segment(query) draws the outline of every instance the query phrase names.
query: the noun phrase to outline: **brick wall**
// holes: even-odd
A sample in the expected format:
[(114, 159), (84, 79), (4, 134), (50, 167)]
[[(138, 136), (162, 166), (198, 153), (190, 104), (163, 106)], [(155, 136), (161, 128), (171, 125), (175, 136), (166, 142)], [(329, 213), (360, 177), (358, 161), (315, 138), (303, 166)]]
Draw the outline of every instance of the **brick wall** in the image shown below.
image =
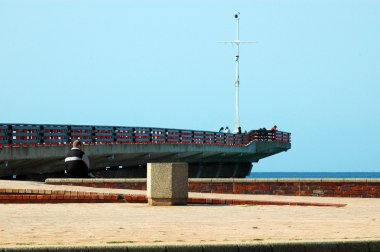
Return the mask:
[[(357, 197), (380, 198), (380, 179), (189, 179), (189, 192), (219, 193), (236, 194), (252, 194), (287, 195), (338, 197)], [(79, 185), (84, 186), (108, 188), (116, 188), (140, 190), (146, 190), (146, 179), (48, 179), (45, 183), (54, 184)]]
[(235, 179), (230, 182), (224, 181), (218, 182), (217, 180), (211, 181), (191, 181), (189, 184), (189, 190), (195, 192), (229, 193), (240, 194), (258, 194), (281, 195), (314, 196), (337, 197), (357, 197), (380, 198), (380, 179), (304, 179), (260, 179)]

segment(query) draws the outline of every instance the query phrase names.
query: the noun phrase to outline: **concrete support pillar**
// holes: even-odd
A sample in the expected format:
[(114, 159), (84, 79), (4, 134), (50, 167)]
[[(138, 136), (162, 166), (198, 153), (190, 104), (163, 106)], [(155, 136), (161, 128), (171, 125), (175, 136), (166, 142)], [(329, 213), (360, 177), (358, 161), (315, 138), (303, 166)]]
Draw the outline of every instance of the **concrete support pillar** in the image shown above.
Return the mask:
[(186, 205), (188, 197), (188, 163), (148, 163), (147, 168), (147, 190), (148, 204), (153, 206), (158, 205), (164, 206), (175, 205)]

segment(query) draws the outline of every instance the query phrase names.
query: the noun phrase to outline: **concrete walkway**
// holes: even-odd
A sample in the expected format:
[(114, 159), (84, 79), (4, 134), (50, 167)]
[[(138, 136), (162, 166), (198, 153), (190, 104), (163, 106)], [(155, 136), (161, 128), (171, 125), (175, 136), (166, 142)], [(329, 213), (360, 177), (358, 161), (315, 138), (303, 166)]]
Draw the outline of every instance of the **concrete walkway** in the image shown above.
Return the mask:
[[(257, 195), (224, 195), (189, 193), (190, 197), (230, 198), (267, 201), (304, 202), (331, 203), (346, 204), (345, 207), (286, 206), (270, 205), (242, 205), (234, 206), (214, 205), (195, 205), (168, 207), (150, 207), (146, 204), (121, 204), (117, 203), (79, 204), (0, 204), (0, 247), (61, 246), (89, 246), (134, 245), (148, 244), (153, 245), (172, 244), (189, 245), (210, 244), (251, 244), (310, 241), (310, 242), (380, 240), (380, 199), (340, 198), (292, 197)], [(134, 190), (90, 188), (48, 185), (35, 182), (0, 181), (0, 188), (47, 190), (83, 190), (95, 193), (143, 193), (145, 192)]]

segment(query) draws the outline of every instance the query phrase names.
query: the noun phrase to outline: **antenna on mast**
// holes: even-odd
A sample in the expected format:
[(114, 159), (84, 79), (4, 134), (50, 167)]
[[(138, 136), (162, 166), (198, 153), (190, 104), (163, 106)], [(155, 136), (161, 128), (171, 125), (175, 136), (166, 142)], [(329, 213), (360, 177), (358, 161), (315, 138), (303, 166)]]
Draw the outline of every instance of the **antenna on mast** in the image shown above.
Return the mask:
[(234, 133), (238, 133), (239, 131), (240, 126), (239, 111), (239, 87), (240, 83), (239, 78), (239, 65), (240, 57), (239, 48), (240, 44), (244, 44), (257, 43), (256, 41), (240, 41), (239, 34), (239, 28), (240, 12), (237, 12), (234, 17), (235, 17), (237, 24), (237, 37), (235, 41), (224, 41), (220, 43), (228, 43), (236, 45), (235, 66), (236, 70), (235, 87), (235, 126)]

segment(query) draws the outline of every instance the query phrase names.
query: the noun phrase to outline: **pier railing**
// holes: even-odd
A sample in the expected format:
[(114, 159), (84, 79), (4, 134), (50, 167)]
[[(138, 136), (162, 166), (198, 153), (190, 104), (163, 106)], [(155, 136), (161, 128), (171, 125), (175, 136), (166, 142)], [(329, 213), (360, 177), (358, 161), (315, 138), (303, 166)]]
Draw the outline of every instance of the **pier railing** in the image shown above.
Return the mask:
[(0, 147), (39, 146), (53, 146), (69, 144), (76, 140), (80, 140), (86, 144), (92, 145), (103, 144), (195, 144), (218, 145), (244, 146), (253, 141), (261, 141), (291, 143), (291, 134), (286, 132), (263, 130), (252, 130), (247, 133), (237, 134), (207, 131), (200, 131), (173, 129), (134, 127), (100, 126), (57, 125), (19, 124), (0, 124)]

